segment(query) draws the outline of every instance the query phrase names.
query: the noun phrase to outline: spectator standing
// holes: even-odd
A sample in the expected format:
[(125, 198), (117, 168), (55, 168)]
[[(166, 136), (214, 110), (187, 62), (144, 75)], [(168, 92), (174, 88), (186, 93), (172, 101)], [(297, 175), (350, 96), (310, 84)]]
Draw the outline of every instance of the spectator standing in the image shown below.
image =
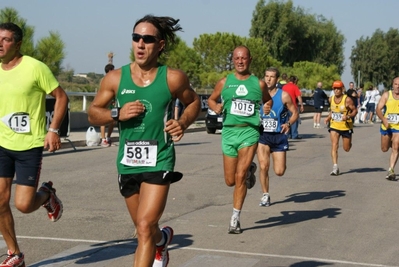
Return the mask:
[[(111, 137), (115, 124), (115, 122), (114, 121), (107, 125), (107, 136), (105, 136), (105, 130), (106, 126), (103, 125), (101, 126), (100, 127), (101, 143), (100, 143), (102, 147), (107, 147), (111, 146), (112, 140), (111, 142)], [(104, 69), (106, 74), (111, 71), (115, 68), (113, 64), (107, 64)], [(109, 107), (110, 111), (115, 105), (115, 100), (113, 99), (110, 104)]]
[(278, 82), (277, 84), (277, 88), (282, 89), (282, 87), (288, 83), (287, 79), (288, 77), (286, 73), (282, 73), (281, 77)]
[(367, 102), (366, 107), (366, 111), (364, 119), (363, 118), (364, 123), (374, 124), (373, 123), (373, 116), (375, 112), (376, 103), (375, 102), (375, 98), (378, 93), (379, 95), (379, 92), (377, 88), (370, 85), (367, 91), (366, 92), (366, 99), (365, 101)]
[[(290, 76), (289, 81), (286, 85), (283, 86), (283, 90), (287, 92), (290, 96), (292, 100), (293, 104), (294, 104), (298, 111), (302, 112), (304, 111), (303, 100), (302, 102), (301, 92), (298, 86), (297, 87), (298, 79), (296, 76)], [(298, 127), (300, 119), (299, 117), (290, 127), (289, 138), (295, 139), (299, 139), (303, 138), (298, 134)], [(293, 115), (289, 110), (289, 118)], [(299, 102), (300, 108), (298, 108), (298, 104)]]
[(357, 105), (358, 112), (355, 118), (355, 123), (362, 123), (363, 121), (361, 119), (362, 107), (364, 98), (363, 89), (364, 85), (362, 84), (360, 84), (358, 89), (357, 90), (357, 101), (358, 101), (356, 105)]
[(183, 111), (184, 107), (184, 106), (179, 99), (176, 99), (175, 103), (174, 112), (174, 117), (177, 121), (179, 119)]
[(313, 94), (314, 106), (315, 113), (314, 114), (313, 121), (314, 119), (314, 124), (313, 128), (322, 128), (321, 124), (320, 126), (321, 115), (324, 107), (325, 101), (326, 100), (328, 100), (328, 97), (322, 88), (322, 82), (318, 82), (317, 84), (317, 88), (315, 90)]

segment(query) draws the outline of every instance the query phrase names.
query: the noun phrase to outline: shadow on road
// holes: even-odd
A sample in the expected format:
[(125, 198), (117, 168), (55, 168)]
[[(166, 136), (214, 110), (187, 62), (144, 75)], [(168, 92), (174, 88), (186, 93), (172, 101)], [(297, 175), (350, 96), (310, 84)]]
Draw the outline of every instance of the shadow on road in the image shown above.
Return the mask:
[(301, 262), (295, 263), (289, 266), (290, 267), (316, 267), (323, 266), (332, 265), (332, 263), (321, 262), (311, 261), (303, 261)]
[(331, 218), (335, 218), (341, 213), (339, 208), (329, 208), (321, 210), (314, 210), (292, 211), (281, 211), (282, 216), (275, 217), (271, 217), (267, 219), (254, 222), (261, 225), (253, 227), (243, 229), (243, 231), (248, 230), (267, 228), (297, 223), (316, 219), (320, 219), (324, 217)]
[(388, 169), (380, 168), (360, 168), (356, 169), (352, 169), (346, 172), (341, 172), (341, 174), (352, 173), (360, 173), (377, 172), (386, 172), (387, 170)]
[(305, 192), (297, 193), (286, 196), (288, 198), (282, 201), (272, 202), (272, 206), (273, 205), (290, 202), (299, 203), (310, 202), (310, 201), (326, 199), (330, 199), (338, 197), (342, 197), (345, 196), (345, 191), (341, 190), (336, 190), (332, 191), (324, 192), (319, 191), (309, 192)]
[[(72, 261), (76, 264), (91, 264), (114, 259), (134, 254), (137, 247), (137, 239), (127, 239), (125, 240), (118, 240), (95, 244), (91, 245), (89, 249), (82, 250), (78, 249), (76, 253), (69, 253), (57, 255), (49, 259), (44, 260), (29, 266), (31, 267), (48, 266), (52, 266), (56, 264), (56, 263)], [(171, 244), (172, 247), (168, 250), (171, 250), (189, 246), (193, 244), (192, 235), (175, 235)]]

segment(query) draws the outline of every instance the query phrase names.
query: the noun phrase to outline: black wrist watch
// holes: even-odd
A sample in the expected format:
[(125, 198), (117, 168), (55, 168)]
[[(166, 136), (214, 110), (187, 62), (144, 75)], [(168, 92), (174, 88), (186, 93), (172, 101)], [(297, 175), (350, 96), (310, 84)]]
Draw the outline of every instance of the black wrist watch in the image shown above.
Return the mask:
[(288, 125), (288, 127), (292, 126), (290, 125), (292, 124), (288, 121), (286, 124)]
[(112, 108), (111, 111), (111, 116), (113, 120), (118, 121), (119, 121), (119, 114), (120, 108)]

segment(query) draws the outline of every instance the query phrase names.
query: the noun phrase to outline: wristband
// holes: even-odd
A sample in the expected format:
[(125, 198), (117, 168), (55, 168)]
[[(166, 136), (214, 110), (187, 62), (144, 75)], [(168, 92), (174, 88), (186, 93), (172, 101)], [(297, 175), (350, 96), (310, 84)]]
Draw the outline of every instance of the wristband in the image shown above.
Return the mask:
[(57, 134), (58, 136), (59, 134), (59, 129), (55, 129), (50, 127), (49, 129), (48, 127), (48, 132), (52, 132)]

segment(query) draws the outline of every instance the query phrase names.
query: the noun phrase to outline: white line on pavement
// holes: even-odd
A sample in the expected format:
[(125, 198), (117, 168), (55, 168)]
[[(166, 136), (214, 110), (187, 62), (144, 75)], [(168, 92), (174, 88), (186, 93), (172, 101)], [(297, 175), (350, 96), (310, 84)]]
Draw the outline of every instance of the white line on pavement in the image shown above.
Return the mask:
[[(321, 262), (335, 263), (353, 265), (359, 266), (380, 267), (399, 267), (399, 266), (395, 266), (379, 264), (364, 263), (358, 262), (337, 260), (327, 259), (308, 257), (299, 256), (283, 255), (272, 254), (256, 253), (237, 251), (223, 250), (211, 249), (207, 249), (191, 247), (181, 247), (177, 245), (173, 246), (173, 245), (169, 248), (176, 248), (186, 250), (200, 251), (209, 252), (221, 253), (238, 254), (251, 256), (255, 256), (281, 258), (300, 260), (311, 260)], [(59, 238), (47, 237), (41, 237), (21, 236), (17, 236), (17, 238), (33, 239), (44, 240), (50, 240), (63, 241), (76, 242), (99, 243), (108, 243), (109, 241), (94, 240), (74, 239)], [(119, 244), (131, 242), (132, 241), (126, 241), (122, 240), (120, 241), (114, 241), (114, 243)]]
[[(246, 252), (238, 251), (220, 250), (210, 249), (206, 249), (191, 247), (181, 247), (175, 246), (177, 247), (184, 250), (190, 250), (199, 251), (212, 252), (221, 253), (238, 254), (252, 256), (258, 256), (267, 257), (282, 258), (300, 260), (309, 260), (321, 262), (337, 263), (342, 264), (354, 265), (359, 266), (380, 267), (399, 267), (399, 266), (394, 266), (378, 264), (362, 263), (358, 262), (346, 261), (336, 260), (326, 259), (307, 257), (298, 256), (282, 255), (271, 254), (255, 253)], [(174, 246), (169, 246), (172, 247)]]

